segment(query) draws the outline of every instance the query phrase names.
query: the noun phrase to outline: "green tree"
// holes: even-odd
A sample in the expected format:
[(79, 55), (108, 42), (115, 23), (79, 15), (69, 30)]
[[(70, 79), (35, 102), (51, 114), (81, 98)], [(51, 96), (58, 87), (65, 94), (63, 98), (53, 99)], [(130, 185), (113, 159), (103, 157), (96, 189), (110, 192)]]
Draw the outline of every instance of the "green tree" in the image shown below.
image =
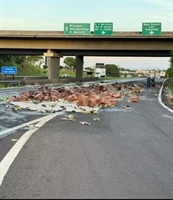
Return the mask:
[(94, 72), (94, 69), (90, 67), (87, 67), (84, 69), (92, 72)]
[(166, 75), (167, 73), (168, 77), (173, 77), (173, 66), (171, 67), (169, 67), (166, 71)]
[(106, 76), (111, 77), (119, 77), (120, 76), (119, 69), (115, 64), (107, 64), (105, 65), (106, 69)]
[[(1, 55), (0, 58), (0, 66), (4, 66), (11, 65), (14, 61), (14, 60), (13, 56), (9, 55)], [(10, 63), (11, 63), (11, 64), (10, 65)]]
[(170, 66), (166, 71), (166, 75), (169, 75), (167, 76), (172, 77), (173, 75), (173, 49), (171, 49), (170, 52), (170, 58), (169, 63), (170, 61)]
[(43, 65), (43, 68), (46, 69), (48, 68), (48, 65)]
[(38, 61), (44, 58), (41, 56), (27, 56), (26, 59), (29, 63), (34, 64)]
[(173, 48), (172, 50), (171, 48), (170, 53), (171, 56), (169, 62), (170, 60), (170, 66), (173, 67)]
[(25, 62), (26, 58), (25, 56), (20, 56), (14, 55), (16, 56), (12, 56), (12, 59), (14, 63), (19, 64), (23, 64), (21, 63)]
[(63, 62), (65, 63), (63, 64), (65, 64), (71, 68), (73, 67), (74, 71), (76, 68), (76, 58), (72, 57), (66, 57)]
[(7, 65), (5, 66), (11, 65), (20, 64), (24, 62), (25, 60), (25, 56), (10, 55), (2, 55), (4, 56), (0, 56), (0, 66)]
[(18, 75), (46, 75), (43, 72), (43, 70), (36, 68), (34, 65), (27, 61), (26, 56), (10, 55), (2, 55), (4, 56), (0, 56), (0, 67), (3, 66), (16, 66), (18, 69)]

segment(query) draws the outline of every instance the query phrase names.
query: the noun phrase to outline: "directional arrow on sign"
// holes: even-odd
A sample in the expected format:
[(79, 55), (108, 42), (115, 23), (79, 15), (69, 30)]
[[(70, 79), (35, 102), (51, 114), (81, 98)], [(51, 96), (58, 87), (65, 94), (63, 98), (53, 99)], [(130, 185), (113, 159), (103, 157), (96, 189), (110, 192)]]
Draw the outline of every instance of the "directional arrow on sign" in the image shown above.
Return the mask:
[(64, 28), (67, 30), (65, 31), (68, 31), (68, 27)]
[(152, 31), (148, 32), (152, 35), (154, 32)]
[(100, 33), (104, 34), (107, 33), (103, 31)]

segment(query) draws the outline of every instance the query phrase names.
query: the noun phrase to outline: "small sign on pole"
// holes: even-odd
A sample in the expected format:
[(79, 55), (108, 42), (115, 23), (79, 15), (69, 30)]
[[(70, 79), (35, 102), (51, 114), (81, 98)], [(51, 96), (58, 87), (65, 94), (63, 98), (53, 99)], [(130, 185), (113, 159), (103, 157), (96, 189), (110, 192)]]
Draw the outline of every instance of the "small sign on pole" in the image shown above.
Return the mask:
[(6, 77), (6, 75), (12, 75), (14, 81), (14, 75), (18, 74), (17, 73), (17, 67), (15, 66), (2, 66), (1, 68), (1, 72), (4, 76), (5, 74), (5, 79)]
[(2, 66), (1, 69), (1, 73), (5, 75), (16, 75), (17, 73), (17, 67), (15, 66)]

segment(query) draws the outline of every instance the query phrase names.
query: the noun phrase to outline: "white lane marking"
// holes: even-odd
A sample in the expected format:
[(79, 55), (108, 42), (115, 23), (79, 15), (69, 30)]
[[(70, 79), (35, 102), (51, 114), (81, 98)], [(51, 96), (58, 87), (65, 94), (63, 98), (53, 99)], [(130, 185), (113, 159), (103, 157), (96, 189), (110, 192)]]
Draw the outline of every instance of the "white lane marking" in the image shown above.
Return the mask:
[[(139, 97), (140, 100), (144, 100), (155, 101), (158, 101), (155, 97), (151, 98), (147, 98), (147, 96), (143, 96), (145, 95)], [(157, 96), (158, 96), (158, 95), (157, 94)]]
[(159, 92), (158, 99), (159, 103), (165, 108), (172, 113), (173, 113), (173, 110), (172, 110), (169, 108), (164, 104), (163, 103), (161, 99), (161, 96), (164, 84), (166, 80), (166, 78), (163, 82), (162, 86)]
[(173, 120), (173, 117), (165, 114), (162, 114), (161, 118), (162, 117), (169, 118)]
[(3, 159), (0, 163), (0, 187), (6, 174), (14, 160), (24, 145), (33, 133), (39, 129), (41, 127), (47, 122), (52, 119), (58, 115), (60, 114), (58, 113), (44, 117), (37, 125), (36, 123), (37, 128), (33, 129), (32, 129), (28, 131), (24, 134), (21, 137), (10, 150)]
[[(18, 129), (20, 129), (31, 124), (33, 124), (45, 119), (47, 119), (47, 117), (51, 116), (49, 115), (47, 116), (46, 116), (33, 120), (29, 122), (27, 122), (25, 123), (12, 128), (7, 129), (0, 132), (0, 138), (1, 138), (7, 135), (11, 132), (16, 131)], [(59, 113), (55, 115), (59, 115), (63, 113), (61, 112), (57, 112)]]

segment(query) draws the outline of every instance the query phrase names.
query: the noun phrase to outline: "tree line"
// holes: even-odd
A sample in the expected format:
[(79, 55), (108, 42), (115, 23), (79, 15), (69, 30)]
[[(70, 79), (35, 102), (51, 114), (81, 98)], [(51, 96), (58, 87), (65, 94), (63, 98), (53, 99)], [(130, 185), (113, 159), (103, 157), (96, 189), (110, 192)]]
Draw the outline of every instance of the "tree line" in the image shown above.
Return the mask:
[[(106, 71), (106, 76), (111, 77), (118, 77), (120, 76), (119, 69), (117, 66), (118, 65), (112, 64), (107, 64), (105, 65)], [(66, 57), (63, 62), (65, 63), (63, 64), (65, 64), (71, 68), (73, 68), (73, 70), (76, 70), (76, 58), (72, 57)], [(91, 67), (90, 70), (91, 71), (92, 71)]]
[(38, 61), (43, 57), (41, 56), (27, 56), (9, 55), (0, 55), (0, 67), (5, 66), (16, 66), (18, 70), (18, 75), (32, 75), (43, 76), (45, 75), (44, 71), (35, 66), (35, 64), (34, 63)]
[[(112, 64), (107, 64), (105, 65), (106, 69), (106, 76), (111, 77), (118, 77), (120, 76), (119, 69), (117, 66), (118, 65)], [(173, 49), (171, 49), (170, 52), (170, 59), (169, 61), (170, 65), (166, 71), (166, 73), (168, 77), (173, 77)], [(64, 62), (67, 66), (72, 67), (73, 67), (74, 71), (76, 67), (76, 59), (72, 57), (66, 57), (64, 60)]]
[(170, 67), (166, 70), (166, 74), (169, 76), (167, 77), (173, 77), (173, 48), (170, 52), (170, 61), (169, 59)]

